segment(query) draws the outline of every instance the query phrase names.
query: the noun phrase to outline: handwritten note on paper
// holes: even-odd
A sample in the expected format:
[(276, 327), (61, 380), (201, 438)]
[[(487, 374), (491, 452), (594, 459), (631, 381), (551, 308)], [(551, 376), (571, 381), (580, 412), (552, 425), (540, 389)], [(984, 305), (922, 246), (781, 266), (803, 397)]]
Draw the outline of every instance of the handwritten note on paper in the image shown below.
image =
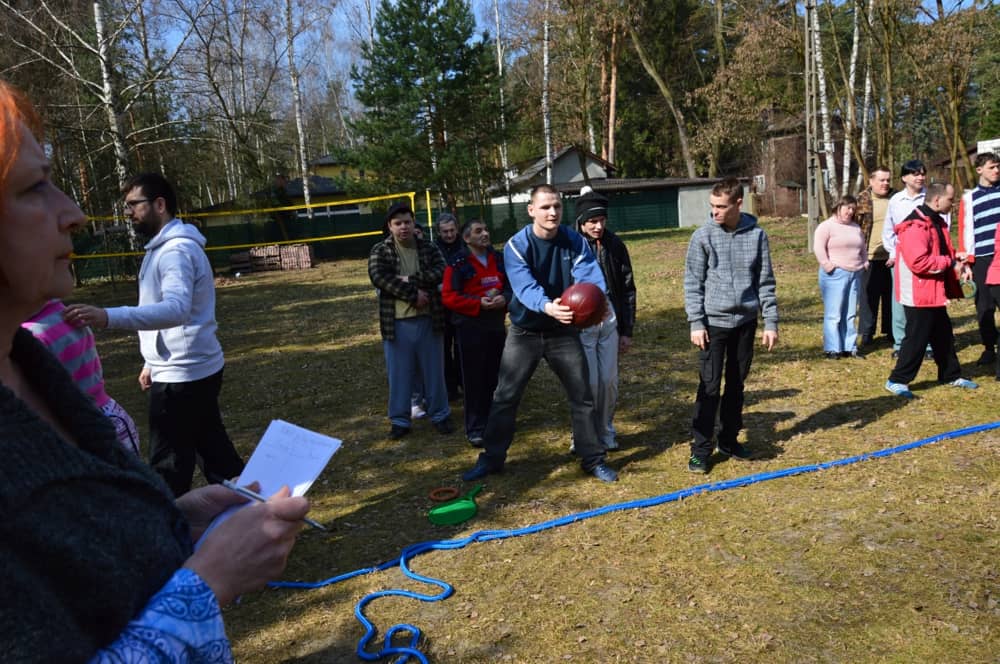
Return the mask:
[[(263, 435), (237, 483), (243, 487), (255, 481), (260, 483), (259, 495), (270, 497), (286, 484), (295, 496), (304, 495), (342, 444), (340, 440), (311, 431), (282, 420), (273, 420)], [(250, 502), (229, 508), (216, 516), (195, 545), (197, 551), (206, 535), (240, 509), (254, 503)]]
[(259, 494), (268, 497), (287, 484), (294, 496), (304, 495), (342, 444), (340, 440), (303, 428), (282, 420), (273, 420), (268, 427), (240, 477), (238, 483), (244, 486), (255, 481), (260, 483)]

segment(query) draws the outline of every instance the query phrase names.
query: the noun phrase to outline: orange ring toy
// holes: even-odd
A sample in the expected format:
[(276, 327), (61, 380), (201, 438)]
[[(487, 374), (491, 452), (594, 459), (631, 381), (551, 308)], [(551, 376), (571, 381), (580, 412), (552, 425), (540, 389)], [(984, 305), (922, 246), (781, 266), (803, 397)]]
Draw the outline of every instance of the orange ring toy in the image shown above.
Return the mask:
[(432, 501), (439, 502), (445, 502), (458, 497), (459, 493), (458, 489), (454, 487), (440, 487), (433, 490), (429, 493), (429, 497)]

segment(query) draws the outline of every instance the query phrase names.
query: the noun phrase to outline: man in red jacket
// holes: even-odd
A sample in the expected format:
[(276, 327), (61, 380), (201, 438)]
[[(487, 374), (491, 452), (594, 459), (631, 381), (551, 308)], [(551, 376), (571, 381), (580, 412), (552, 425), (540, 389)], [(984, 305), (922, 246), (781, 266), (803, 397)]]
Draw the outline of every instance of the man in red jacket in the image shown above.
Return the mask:
[(483, 436), (492, 403), (492, 397), (497, 385), (500, 363), (506, 336), (505, 326), (506, 306), (512, 295), (504, 267), (503, 255), (493, 249), (485, 222), (474, 218), (463, 225), (462, 236), (468, 250), (453, 256), (444, 272), (442, 292), (442, 300), (450, 315), (450, 319), (455, 328), (464, 399), (464, 416), (467, 438), (474, 447), (483, 447)]
[[(906, 328), (896, 365), (884, 387), (893, 394), (909, 399), (915, 398), (908, 385), (918, 374), (929, 341), (938, 370), (938, 382), (961, 388), (976, 389), (977, 384), (961, 376), (961, 368), (955, 351), (953, 329), (946, 307), (949, 300), (963, 297), (957, 274), (958, 265), (943, 215), (948, 214), (952, 208), (955, 192), (950, 184), (936, 183), (927, 187), (924, 203), (919, 205), (896, 227), (897, 243), (897, 259), (894, 267), (896, 295), (905, 312)], [(961, 266), (962, 272), (971, 272), (968, 266)]]

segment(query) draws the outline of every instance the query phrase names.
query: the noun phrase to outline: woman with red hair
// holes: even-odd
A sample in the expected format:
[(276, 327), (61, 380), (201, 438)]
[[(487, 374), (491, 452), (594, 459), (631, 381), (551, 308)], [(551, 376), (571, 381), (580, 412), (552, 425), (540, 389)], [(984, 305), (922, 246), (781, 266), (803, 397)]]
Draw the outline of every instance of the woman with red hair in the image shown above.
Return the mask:
[(66, 297), (74, 287), (70, 268), (72, 233), (84, 224), (82, 210), (51, 181), (51, 166), (37, 138), (41, 124), (26, 97), (0, 81), (0, 480), (0, 650), (5, 660), (21, 662), (146, 661), (232, 662), (219, 608), (242, 593), (261, 587), (282, 571), (309, 504), (304, 498), (289, 497), (286, 488), (266, 502), (250, 504), (201, 538), (214, 516), (246, 499), (216, 484), (195, 490), (174, 501), (159, 476), (118, 444), (113, 424), (75, 384), (60, 362), (20, 324), (51, 299)]

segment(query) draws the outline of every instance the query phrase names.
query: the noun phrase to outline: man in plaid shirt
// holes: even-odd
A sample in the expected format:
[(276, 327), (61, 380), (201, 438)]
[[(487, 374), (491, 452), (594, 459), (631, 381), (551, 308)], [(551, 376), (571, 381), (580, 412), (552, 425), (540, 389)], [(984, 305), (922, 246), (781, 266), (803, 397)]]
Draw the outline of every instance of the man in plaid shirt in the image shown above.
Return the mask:
[(434, 244), (414, 235), (414, 214), (406, 203), (397, 203), (390, 208), (386, 217), (385, 238), (371, 249), (368, 267), (371, 282), (378, 290), (380, 326), (389, 384), (389, 400), (388, 413), (391, 424), (389, 436), (396, 440), (408, 434), (411, 426), (411, 396), (414, 376), (418, 368), (423, 379), (424, 395), (427, 401), (427, 411), (434, 426), (442, 435), (453, 432), (443, 369), (443, 348), (442, 337), (445, 315), (438, 287), (442, 280), (445, 267), (443, 256)]

